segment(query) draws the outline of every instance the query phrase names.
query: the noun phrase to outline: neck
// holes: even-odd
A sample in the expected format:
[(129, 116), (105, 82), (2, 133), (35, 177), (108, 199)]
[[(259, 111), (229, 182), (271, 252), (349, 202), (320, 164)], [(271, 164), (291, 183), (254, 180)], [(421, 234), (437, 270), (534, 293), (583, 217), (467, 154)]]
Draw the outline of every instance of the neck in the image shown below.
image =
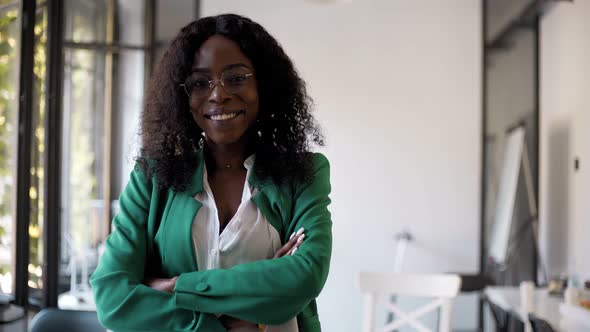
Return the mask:
[(223, 169), (228, 170), (239, 170), (243, 169), (244, 160), (252, 153), (252, 149), (246, 141), (242, 141), (230, 144), (218, 144), (207, 141), (205, 148), (205, 156), (208, 168), (208, 170), (219, 170)]

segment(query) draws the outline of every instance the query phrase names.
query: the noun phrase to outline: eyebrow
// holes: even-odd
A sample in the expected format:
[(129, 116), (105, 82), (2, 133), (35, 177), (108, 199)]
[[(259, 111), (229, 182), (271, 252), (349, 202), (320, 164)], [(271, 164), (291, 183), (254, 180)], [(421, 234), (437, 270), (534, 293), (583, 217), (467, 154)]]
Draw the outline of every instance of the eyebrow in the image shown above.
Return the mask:
[[(251, 69), (249, 66), (243, 63), (233, 63), (235, 64), (230, 64), (225, 66), (223, 70), (224, 71), (237, 68), (244, 68)], [(208, 68), (201, 68), (195, 67), (197, 68), (192, 68), (191, 72), (194, 73), (209, 73), (212, 71)]]

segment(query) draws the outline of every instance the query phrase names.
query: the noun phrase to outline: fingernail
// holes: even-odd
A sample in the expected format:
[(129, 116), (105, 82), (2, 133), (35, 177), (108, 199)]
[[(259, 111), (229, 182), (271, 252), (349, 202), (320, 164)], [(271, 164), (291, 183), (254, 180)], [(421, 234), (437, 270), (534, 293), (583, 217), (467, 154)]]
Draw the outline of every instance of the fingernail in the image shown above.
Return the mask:
[(296, 235), (300, 235), (304, 232), (304, 228), (302, 228), (298, 230), (296, 234)]
[(297, 241), (297, 243), (301, 243), (304, 239), (305, 238), (305, 234), (301, 234), (303, 235), (300, 235)]
[(293, 237), (297, 234), (293, 233), (292, 233), (289, 239), (289, 240), (293, 239)]
[(294, 248), (291, 254), (292, 255), (294, 255), (298, 248), (297, 246), (296, 248)]

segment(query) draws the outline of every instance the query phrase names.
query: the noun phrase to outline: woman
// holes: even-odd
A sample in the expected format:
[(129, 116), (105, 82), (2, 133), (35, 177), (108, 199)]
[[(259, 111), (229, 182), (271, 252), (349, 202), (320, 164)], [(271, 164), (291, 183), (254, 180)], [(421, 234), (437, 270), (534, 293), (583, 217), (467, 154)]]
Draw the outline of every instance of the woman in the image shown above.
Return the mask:
[(315, 300), (326, 281), (331, 253), (331, 217), (327, 207), (330, 202), (329, 164), (323, 155), (309, 153), (309, 143), (323, 144), (321, 134), (310, 112), (310, 103), (304, 84), (278, 42), (261, 26), (247, 18), (235, 15), (222, 15), (200, 19), (184, 27), (167, 50), (154, 74), (147, 91), (145, 108), (142, 118), (142, 146), (138, 162), (120, 199), (120, 212), (113, 221), (113, 231), (106, 241), (106, 249), (91, 280), (100, 321), (105, 327), (117, 331), (226, 331), (321, 331)]

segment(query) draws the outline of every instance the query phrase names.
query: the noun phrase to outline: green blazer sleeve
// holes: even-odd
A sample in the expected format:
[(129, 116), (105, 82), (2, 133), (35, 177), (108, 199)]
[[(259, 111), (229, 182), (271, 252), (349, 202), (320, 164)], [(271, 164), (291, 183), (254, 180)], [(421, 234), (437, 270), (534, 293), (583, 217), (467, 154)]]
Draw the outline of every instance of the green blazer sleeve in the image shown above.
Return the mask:
[(178, 307), (176, 294), (157, 291), (143, 284), (148, 245), (147, 236), (147, 226), (150, 210), (156, 211), (158, 190), (154, 186), (136, 166), (125, 189), (120, 198), (120, 211), (113, 221), (113, 231), (107, 239), (105, 251), (96, 270), (92, 276), (91, 283), (97, 308), (98, 317), (102, 325), (115, 331), (226, 331), (214, 315), (202, 314), (193, 309)]
[(211, 313), (223, 313), (243, 320), (272, 325), (281, 324), (296, 316), (319, 294), (327, 278), (331, 254), (332, 242), (331, 230), (332, 226), (331, 216), (328, 210), (330, 189), (329, 172), (329, 163), (322, 154), (314, 154), (314, 176), (312, 180), (299, 186), (294, 190), (289, 190), (293, 200), (291, 218), (287, 228), (296, 230), (305, 227), (306, 238), (295, 255), (277, 259), (265, 260), (239, 265), (229, 269), (220, 269), (187, 273), (181, 274), (176, 284), (175, 290), (178, 307), (188, 310)]

